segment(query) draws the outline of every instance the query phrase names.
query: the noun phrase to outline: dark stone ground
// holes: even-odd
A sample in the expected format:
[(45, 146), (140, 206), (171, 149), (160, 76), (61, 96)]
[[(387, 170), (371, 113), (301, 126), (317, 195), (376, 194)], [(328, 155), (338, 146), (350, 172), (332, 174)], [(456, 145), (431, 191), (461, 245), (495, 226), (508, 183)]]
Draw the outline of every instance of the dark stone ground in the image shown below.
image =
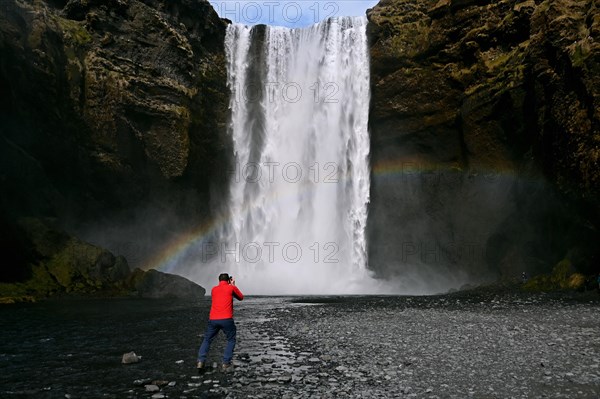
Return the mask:
[[(207, 398), (409, 398), (600, 398), (600, 303), (597, 294), (570, 298), (545, 294), (471, 293), (431, 297), (325, 297), (295, 298), (251, 297), (236, 306), (238, 338), (233, 372), (225, 374), (211, 369), (213, 363), (218, 364), (224, 342), (222, 336), (213, 344), (207, 372), (198, 377), (195, 368), (195, 356), (205, 324), (209, 301), (198, 304), (164, 300), (123, 300), (59, 301), (0, 307), (0, 397), (5, 398)], [(132, 350), (143, 357), (139, 364), (121, 365), (121, 354)], [(159, 381), (160, 392), (147, 393), (143, 385)]]

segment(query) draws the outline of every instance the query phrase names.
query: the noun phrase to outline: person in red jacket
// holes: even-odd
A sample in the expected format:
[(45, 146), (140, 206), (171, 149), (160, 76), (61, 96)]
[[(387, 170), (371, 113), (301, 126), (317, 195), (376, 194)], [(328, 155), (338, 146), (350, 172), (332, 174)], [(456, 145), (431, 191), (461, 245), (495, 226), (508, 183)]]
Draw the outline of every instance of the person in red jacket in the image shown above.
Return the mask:
[(235, 280), (226, 273), (219, 274), (219, 285), (213, 287), (211, 293), (212, 300), (207, 329), (206, 330), (203, 341), (199, 349), (197, 366), (199, 373), (204, 370), (206, 359), (212, 342), (220, 330), (223, 330), (227, 338), (227, 342), (223, 357), (223, 363), (222, 368), (224, 372), (231, 368), (231, 362), (236, 342), (236, 326), (233, 319), (233, 298), (243, 301), (243, 295), (239, 289), (235, 286)]

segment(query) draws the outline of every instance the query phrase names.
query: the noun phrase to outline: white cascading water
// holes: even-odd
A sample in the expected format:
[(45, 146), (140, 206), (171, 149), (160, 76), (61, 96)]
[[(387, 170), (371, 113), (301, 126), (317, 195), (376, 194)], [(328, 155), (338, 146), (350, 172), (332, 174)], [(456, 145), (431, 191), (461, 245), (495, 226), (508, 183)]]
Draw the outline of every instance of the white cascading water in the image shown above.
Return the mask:
[(219, 233), (220, 245), (218, 253), (195, 279), (205, 286), (213, 286), (217, 273), (228, 272), (235, 276), (243, 291), (252, 294), (353, 294), (379, 292), (377, 285), (368, 272), (365, 232), (370, 183), (368, 117), (370, 94), (369, 60), (366, 33), (366, 17), (345, 17), (330, 19), (304, 29), (262, 26), (256, 27), (234, 24), (228, 26), (225, 44), (228, 64), (228, 85), (232, 91), (230, 131), (232, 135), (236, 162), (230, 189), (229, 220)]

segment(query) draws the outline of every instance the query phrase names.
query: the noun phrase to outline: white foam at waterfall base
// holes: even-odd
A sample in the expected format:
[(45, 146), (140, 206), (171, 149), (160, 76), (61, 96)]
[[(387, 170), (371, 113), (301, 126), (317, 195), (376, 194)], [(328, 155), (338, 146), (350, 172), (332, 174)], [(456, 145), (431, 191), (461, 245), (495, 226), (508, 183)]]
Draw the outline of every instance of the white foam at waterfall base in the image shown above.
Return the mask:
[(228, 63), (228, 85), (232, 93), (230, 131), (233, 139), (236, 170), (232, 173), (228, 221), (218, 233), (218, 243), (211, 249), (212, 261), (193, 268), (187, 276), (205, 286), (212, 286), (219, 272), (230, 272), (245, 292), (253, 294), (348, 294), (381, 293), (387, 291), (381, 283), (372, 278), (368, 270), (365, 231), (369, 198), (369, 147), (368, 118), (370, 94), (369, 60), (366, 33), (366, 19), (362, 17), (346, 17), (327, 20), (308, 28), (255, 27), (233, 24), (228, 26), (225, 45)]

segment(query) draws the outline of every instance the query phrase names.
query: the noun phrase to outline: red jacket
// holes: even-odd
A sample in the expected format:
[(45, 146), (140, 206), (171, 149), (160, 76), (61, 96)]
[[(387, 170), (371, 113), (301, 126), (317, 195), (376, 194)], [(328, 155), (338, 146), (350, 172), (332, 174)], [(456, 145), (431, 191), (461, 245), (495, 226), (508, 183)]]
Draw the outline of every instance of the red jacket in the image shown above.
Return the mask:
[(212, 302), (209, 317), (210, 320), (226, 319), (233, 318), (233, 297), (239, 300), (243, 300), (243, 295), (239, 289), (235, 286), (230, 284), (226, 281), (220, 281), (218, 285), (212, 288), (211, 294), (212, 298)]

